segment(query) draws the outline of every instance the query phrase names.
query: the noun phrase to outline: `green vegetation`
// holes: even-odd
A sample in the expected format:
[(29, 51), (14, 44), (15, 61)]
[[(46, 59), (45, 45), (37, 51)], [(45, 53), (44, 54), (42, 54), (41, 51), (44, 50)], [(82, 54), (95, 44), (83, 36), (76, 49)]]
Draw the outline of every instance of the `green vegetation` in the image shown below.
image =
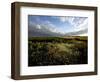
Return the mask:
[(29, 38), (28, 43), (28, 66), (40, 66), (55, 65), (62, 65), (77, 64), (85, 64), (89, 63), (87, 61), (87, 37), (85, 36), (71, 36), (62, 38), (58, 37), (35, 37)]

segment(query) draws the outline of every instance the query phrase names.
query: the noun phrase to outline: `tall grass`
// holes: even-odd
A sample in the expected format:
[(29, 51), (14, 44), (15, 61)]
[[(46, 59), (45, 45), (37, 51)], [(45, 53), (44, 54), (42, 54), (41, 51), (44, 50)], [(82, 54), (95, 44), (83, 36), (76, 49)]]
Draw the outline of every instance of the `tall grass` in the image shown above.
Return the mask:
[(40, 66), (55, 65), (63, 65), (78, 64), (85, 64), (89, 63), (87, 61), (87, 37), (82, 37), (83, 36), (79, 37), (73, 37), (69, 38), (71, 37), (67, 38), (69, 37), (65, 38), (51, 37), (35, 37), (29, 38), (28, 43), (28, 65), (31, 66)]

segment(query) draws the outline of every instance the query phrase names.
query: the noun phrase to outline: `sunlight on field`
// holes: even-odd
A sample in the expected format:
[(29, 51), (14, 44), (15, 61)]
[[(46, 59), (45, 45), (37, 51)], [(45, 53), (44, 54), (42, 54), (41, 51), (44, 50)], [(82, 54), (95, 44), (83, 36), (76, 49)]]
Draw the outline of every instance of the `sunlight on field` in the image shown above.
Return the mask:
[(31, 66), (38, 66), (53, 65), (62, 65), (77, 64), (85, 64), (89, 63), (87, 61), (87, 37), (85, 36), (81, 37), (83, 36), (72, 36), (70, 37), (63, 38), (57, 37), (35, 37), (29, 38), (28, 43), (29, 41), (28, 46), (28, 62), (29, 60), (28, 65)]

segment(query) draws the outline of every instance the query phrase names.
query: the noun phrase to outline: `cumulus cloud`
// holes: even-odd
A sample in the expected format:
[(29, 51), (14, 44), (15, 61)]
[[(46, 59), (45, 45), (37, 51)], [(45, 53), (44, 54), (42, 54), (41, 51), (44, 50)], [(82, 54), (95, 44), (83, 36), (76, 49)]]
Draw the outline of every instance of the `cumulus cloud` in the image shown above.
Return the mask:
[[(73, 30), (76, 31), (87, 29), (88, 31), (88, 19), (85, 20), (79, 25)], [(87, 34), (87, 31), (86, 32)]]
[(41, 29), (41, 25), (38, 24), (37, 27), (39, 29)]
[[(67, 22), (74, 27), (69, 27), (73, 30), (70, 32), (64, 32), (66, 31), (63, 32), (58, 29), (53, 23), (48, 20), (47, 21), (43, 21), (43, 23), (37, 23), (37, 24), (31, 21), (29, 21), (28, 28), (29, 26), (28, 30), (29, 32), (29, 36), (63, 36), (67, 35), (65, 36), (70, 35), (83, 35), (81, 34), (86, 35), (87, 35), (88, 29), (88, 19), (85, 17), (76, 17), (72, 16), (74, 17), (70, 16), (66, 16), (68, 17), (62, 16), (64, 17), (58, 17), (58, 19), (62, 22), (66, 23)], [(67, 28), (66, 29), (67, 31)]]
[(58, 18), (61, 20), (59, 21), (64, 22), (68, 22), (72, 25), (74, 26), (72, 27), (76, 27), (83, 23), (87, 18), (88, 17), (80, 17), (68, 16), (63, 16)]
[(30, 22), (28, 26), (29, 27), (28, 30), (28, 35), (29, 37), (34, 36), (61, 36), (61, 34), (59, 34), (52, 24), (49, 22), (47, 23), (49, 24), (35, 24), (31, 22)]
[(57, 29), (55, 28), (56, 26), (49, 21), (45, 21), (44, 24), (47, 28), (49, 30), (53, 32), (57, 32)]
[(75, 17), (69, 16), (63, 16), (58, 18), (61, 20), (59, 21), (63, 22), (67, 22), (66, 21), (70, 23), (71, 24), (72, 24)]
[[(62, 22), (67, 22), (72, 25), (72, 32), (80, 31), (85, 30), (84, 31), (84, 33), (87, 34), (88, 26), (88, 18), (86, 17), (76, 17), (72, 16), (74, 17), (70, 16), (67, 17), (65, 16), (61, 17), (59, 17), (59, 20)], [(77, 34), (82, 33), (80, 32)]]

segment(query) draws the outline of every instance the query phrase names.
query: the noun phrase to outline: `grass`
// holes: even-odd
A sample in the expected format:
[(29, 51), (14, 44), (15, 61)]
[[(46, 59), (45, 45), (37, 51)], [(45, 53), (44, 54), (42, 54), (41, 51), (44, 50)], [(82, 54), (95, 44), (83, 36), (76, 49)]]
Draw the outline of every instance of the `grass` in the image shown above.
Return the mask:
[(89, 63), (87, 61), (87, 37), (85, 36), (70, 36), (68, 37), (32, 37), (28, 39), (28, 66), (41, 66), (56, 65), (69, 65), (72, 64), (70, 65), (74, 64), (72, 65), (77, 64), (85, 64)]

